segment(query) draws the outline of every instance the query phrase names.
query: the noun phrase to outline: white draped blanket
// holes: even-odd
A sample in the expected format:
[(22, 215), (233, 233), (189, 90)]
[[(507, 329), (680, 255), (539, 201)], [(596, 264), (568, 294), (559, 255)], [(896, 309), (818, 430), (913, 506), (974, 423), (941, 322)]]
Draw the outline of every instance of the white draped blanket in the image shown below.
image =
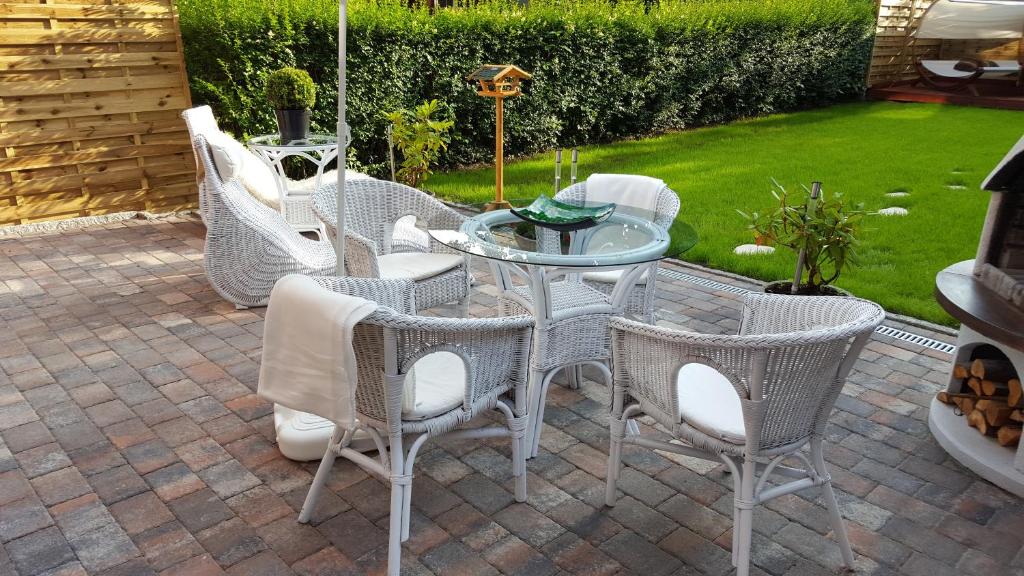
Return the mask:
[(377, 304), (368, 300), (336, 293), (324, 288), (308, 277), (294, 274), (286, 276), (277, 282), (271, 294), (265, 318), (262, 358), (258, 388), (258, 396), (297, 411), (312, 413), (349, 428), (355, 426), (355, 393), (358, 382), (356, 359), (352, 344), (354, 326), (377, 309)]

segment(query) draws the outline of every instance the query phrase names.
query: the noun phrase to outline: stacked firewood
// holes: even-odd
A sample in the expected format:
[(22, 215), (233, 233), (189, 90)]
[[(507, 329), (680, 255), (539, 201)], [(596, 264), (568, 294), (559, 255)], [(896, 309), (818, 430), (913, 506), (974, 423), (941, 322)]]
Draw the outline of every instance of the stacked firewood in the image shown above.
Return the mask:
[(1016, 446), (1020, 441), (1024, 424), (1024, 390), (1013, 366), (1009, 361), (998, 359), (977, 359), (968, 364), (958, 364), (954, 366), (953, 377), (962, 381), (961, 393), (943, 392), (937, 394), (939, 401), (956, 407), (967, 419), (968, 424), (976, 429), (982, 434), (995, 437), (1001, 446)]

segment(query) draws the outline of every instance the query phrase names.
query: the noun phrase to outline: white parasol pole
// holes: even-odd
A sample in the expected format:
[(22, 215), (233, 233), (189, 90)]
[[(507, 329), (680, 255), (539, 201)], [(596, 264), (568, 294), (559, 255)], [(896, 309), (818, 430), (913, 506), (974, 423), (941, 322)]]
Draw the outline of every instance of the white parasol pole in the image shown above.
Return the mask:
[(346, 40), (347, 18), (347, 0), (340, 0), (339, 5), (338, 74), (339, 78), (337, 108), (337, 132), (338, 146), (336, 191), (337, 195), (337, 221), (336, 225), (337, 235), (335, 248), (337, 259), (337, 273), (341, 276), (345, 276), (345, 190), (347, 155), (346, 104)]

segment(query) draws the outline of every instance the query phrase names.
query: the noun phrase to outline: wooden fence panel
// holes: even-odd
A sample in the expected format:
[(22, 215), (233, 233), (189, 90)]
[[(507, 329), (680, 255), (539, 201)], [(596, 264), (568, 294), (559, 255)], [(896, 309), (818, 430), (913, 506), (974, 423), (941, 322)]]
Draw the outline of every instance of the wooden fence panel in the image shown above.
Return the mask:
[(0, 225), (5, 225), (135, 210), (160, 212), (194, 208), (197, 202), (194, 165), (186, 128), (179, 113), (191, 105), (176, 13), (172, 0), (0, 0)]
[(957, 59), (964, 57), (977, 57), (989, 59), (1018, 59), (1019, 40), (958, 40), (912, 39), (912, 34), (916, 29), (920, 19), (934, 0), (876, 0), (878, 9), (875, 41), (867, 81), (868, 87), (877, 87), (915, 80), (919, 77), (914, 64), (918, 58)]

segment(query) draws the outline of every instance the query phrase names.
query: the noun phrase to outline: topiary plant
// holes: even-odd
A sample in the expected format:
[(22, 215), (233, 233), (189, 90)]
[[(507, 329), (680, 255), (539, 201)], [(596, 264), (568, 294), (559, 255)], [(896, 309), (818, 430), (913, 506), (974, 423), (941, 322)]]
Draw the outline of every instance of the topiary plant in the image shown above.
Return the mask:
[(312, 109), (315, 103), (315, 86), (313, 80), (306, 71), (294, 68), (286, 67), (277, 70), (268, 75), (266, 91), (269, 102), (276, 110), (291, 110)]

